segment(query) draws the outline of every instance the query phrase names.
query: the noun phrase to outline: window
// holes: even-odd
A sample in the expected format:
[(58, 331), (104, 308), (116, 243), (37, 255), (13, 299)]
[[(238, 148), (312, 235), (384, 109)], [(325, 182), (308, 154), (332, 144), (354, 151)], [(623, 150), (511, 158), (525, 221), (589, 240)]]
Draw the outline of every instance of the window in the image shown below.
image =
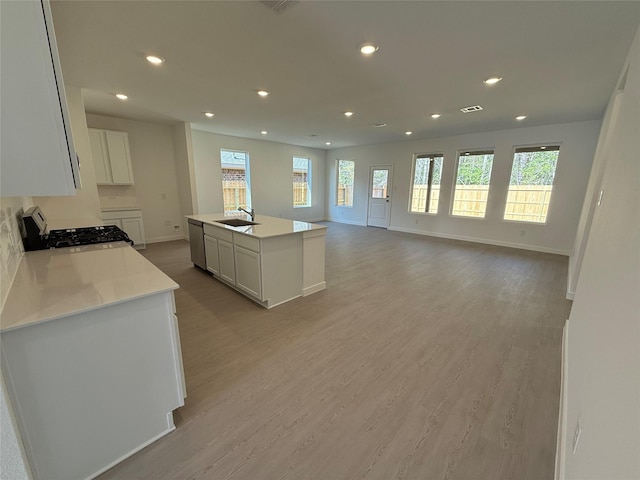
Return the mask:
[(251, 198), (249, 174), (249, 154), (245, 152), (222, 150), (220, 154), (221, 158), (222, 180), (223, 194), (224, 212), (236, 211), (240, 207), (249, 209), (251, 205)]
[(311, 162), (309, 158), (293, 157), (293, 207), (311, 207)]
[(348, 160), (337, 160), (337, 206), (345, 206), (352, 207), (353, 205), (354, 179), (355, 163), (356, 162)]
[(514, 156), (507, 199), (504, 215), (505, 220), (525, 222), (545, 223), (552, 191), (559, 151), (559, 146), (541, 146), (537, 147), (530, 147), (516, 148)]
[(491, 175), (492, 165), (494, 155), (493, 151), (487, 150), (477, 151), (461, 152), (459, 155), (457, 173), (452, 211), (452, 215), (458, 216), (484, 218), (486, 211)]
[(417, 213), (427, 213), (436, 214), (438, 210), (443, 159), (442, 154), (431, 154), (427, 155), (417, 155), (414, 161), (411, 192), (411, 197), (410, 212)]

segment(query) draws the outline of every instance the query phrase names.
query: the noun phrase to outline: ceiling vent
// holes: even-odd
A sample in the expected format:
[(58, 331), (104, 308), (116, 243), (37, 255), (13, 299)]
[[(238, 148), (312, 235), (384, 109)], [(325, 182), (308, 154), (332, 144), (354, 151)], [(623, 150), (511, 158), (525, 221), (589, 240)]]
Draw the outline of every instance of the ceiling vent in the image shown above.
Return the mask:
[(483, 106), (482, 108), (480, 105), (476, 105), (474, 106), (470, 106), (462, 108), (459, 110), (463, 113), (469, 113), (483, 110)]
[(375, 128), (379, 128), (386, 127), (387, 125), (386, 123), (382, 122), (376, 122), (378, 123), (374, 123), (370, 125)]
[(299, 3), (299, 0), (261, 0), (261, 3), (268, 7), (272, 11), (277, 14), (281, 13), (291, 6), (295, 5), (295, 4)]

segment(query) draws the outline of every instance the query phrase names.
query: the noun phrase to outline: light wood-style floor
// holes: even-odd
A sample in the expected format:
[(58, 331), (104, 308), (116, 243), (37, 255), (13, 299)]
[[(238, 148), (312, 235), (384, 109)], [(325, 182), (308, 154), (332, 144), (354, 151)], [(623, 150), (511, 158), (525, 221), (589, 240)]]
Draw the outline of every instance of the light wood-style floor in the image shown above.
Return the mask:
[(373, 228), (327, 223), (326, 290), (266, 311), (190, 265), (188, 243), (181, 241), (150, 245), (143, 254), (181, 285), (176, 296), (188, 395), (185, 406), (175, 412), (176, 430), (102, 475), (100, 479), (325, 480), (385, 480), (398, 479), (549, 480), (553, 479), (559, 396), (562, 327), (571, 307), (565, 298), (567, 257), (419, 236)]

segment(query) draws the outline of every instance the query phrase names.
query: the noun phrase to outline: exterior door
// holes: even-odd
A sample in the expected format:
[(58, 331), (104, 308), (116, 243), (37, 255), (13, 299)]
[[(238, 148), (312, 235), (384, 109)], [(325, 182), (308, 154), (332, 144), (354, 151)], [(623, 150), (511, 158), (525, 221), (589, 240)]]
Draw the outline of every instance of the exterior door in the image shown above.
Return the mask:
[(370, 169), (370, 176), (367, 225), (377, 227), (388, 228), (390, 216), (390, 208), (392, 180), (392, 166), (372, 166)]

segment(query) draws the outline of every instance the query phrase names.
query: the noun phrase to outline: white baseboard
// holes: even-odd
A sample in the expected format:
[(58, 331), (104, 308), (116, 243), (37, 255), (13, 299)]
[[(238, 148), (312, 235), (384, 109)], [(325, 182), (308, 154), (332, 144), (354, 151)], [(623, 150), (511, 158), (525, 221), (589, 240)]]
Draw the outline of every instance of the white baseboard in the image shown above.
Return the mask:
[(322, 282), (302, 289), (302, 296), (304, 297), (312, 294), (322, 290), (326, 289), (326, 282)]
[(130, 451), (126, 453), (116, 460), (103, 468), (92, 474), (84, 480), (91, 480), (97, 477), (111, 468), (116, 465), (153, 443), (162, 437), (166, 435), (176, 429), (173, 423), (173, 419), (171, 419), (171, 423), (166, 430)]
[(359, 226), (367, 226), (366, 223), (354, 221), (345, 220), (336, 218), (330, 218), (326, 221), (329, 221), (337, 223), (347, 224)]
[(566, 436), (567, 428), (567, 423), (566, 414), (568, 405), (567, 404), (568, 360), (568, 338), (569, 320), (567, 320), (563, 329), (562, 344), (561, 371), (561, 385), (558, 424), (555, 470), (554, 480), (565, 480), (565, 475)]
[(472, 237), (460, 235), (446, 234), (435, 232), (405, 228), (403, 227), (389, 226), (388, 230), (398, 231), (402, 232), (449, 239), (500, 246), (535, 251), (543, 253), (548, 253), (569, 256), (569, 252), (564, 250), (554, 249), (540, 246), (499, 241), (484, 238)]
[(571, 291), (567, 291), (566, 294), (566, 299), (570, 300), (574, 300), (575, 294), (575, 292)]
[(164, 242), (178, 240), (186, 240), (189, 238), (181, 233), (175, 235), (160, 237), (151, 238), (147, 238), (146, 241), (147, 244)]

